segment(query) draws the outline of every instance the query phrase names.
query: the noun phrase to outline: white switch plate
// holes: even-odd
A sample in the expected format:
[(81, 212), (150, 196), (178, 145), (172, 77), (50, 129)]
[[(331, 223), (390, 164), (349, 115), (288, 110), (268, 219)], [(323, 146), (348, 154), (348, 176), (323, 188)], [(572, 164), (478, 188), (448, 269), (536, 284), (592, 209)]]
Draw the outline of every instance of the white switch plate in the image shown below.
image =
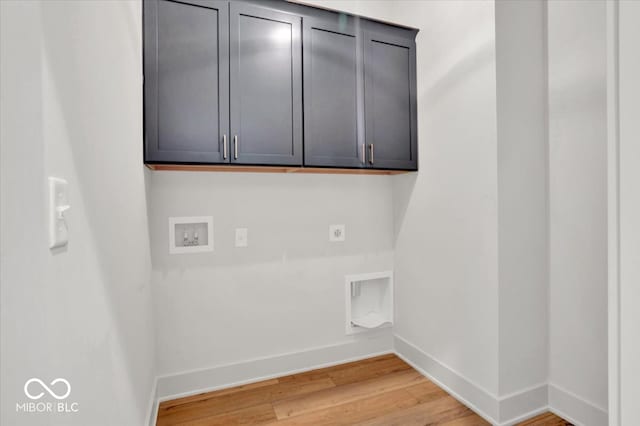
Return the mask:
[(346, 236), (345, 231), (345, 225), (343, 224), (338, 224), (336, 225), (330, 225), (329, 228), (329, 241), (332, 242), (336, 242), (345, 241)]
[(54, 177), (48, 177), (49, 187), (49, 248), (51, 249), (66, 246), (68, 243), (68, 230), (65, 215), (66, 211), (70, 208), (68, 201), (67, 188), (68, 184), (66, 180)]
[(235, 233), (235, 247), (247, 247), (248, 245), (248, 229), (246, 228), (236, 228)]

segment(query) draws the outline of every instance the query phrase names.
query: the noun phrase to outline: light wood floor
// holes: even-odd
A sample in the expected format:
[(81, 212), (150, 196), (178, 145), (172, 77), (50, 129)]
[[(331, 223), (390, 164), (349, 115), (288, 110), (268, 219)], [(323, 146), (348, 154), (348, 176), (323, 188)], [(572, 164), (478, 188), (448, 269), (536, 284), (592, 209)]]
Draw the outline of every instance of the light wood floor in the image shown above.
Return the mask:
[[(157, 426), (176, 425), (202, 426), (219, 425), (256, 425), (275, 424), (280, 426), (289, 425), (364, 425), (397, 426), (424, 425), (475, 426), (490, 424), (484, 420), (394, 355), (385, 355), (360, 361), (264, 381), (160, 403)], [(571, 424), (548, 412), (521, 424), (529, 426), (563, 426)]]

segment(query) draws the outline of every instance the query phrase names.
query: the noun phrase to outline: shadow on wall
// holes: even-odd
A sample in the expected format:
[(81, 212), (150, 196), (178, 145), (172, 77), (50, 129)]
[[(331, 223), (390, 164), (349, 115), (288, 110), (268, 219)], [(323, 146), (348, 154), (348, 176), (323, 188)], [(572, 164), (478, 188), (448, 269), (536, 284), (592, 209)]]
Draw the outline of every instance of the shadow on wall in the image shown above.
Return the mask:
[[(420, 72), (422, 62), (419, 56), (418, 61), (418, 114), (419, 172), (393, 176), (394, 236), (394, 247), (398, 240), (409, 207), (413, 200), (416, 186), (421, 187), (419, 181), (431, 173), (428, 169), (430, 146), (436, 142), (430, 141), (428, 128), (432, 119), (429, 112), (450, 92), (470, 75), (493, 63), (495, 58), (494, 40), (486, 40), (468, 53), (463, 55), (435, 72), (435, 75), (425, 78), (425, 73)], [(460, 125), (463, 126), (465, 117), (460, 116)], [(420, 34), (418, 35), (418, 52), (420, 53)], [(449, 185), (446, 181), (437, 183), (443, 186)], [(438, 141), (438, 143), (446, 143), (446, 141)], [(427, 87), (421, 87), (424, 83)], [(426, 79), (430, 81), (425, 84)]]
[(421, 90), (420, 85), (421, 81), (420, 77), (420, 72), (418, 72), (418, 90), (419, 94), (418, 105), (418, 109), (422, 105), (432, 104), (438, 101), (454, 87), (464, 80), (470, 75), (476, 73), (478, 69), (482, 69), (485, 65), (492, 64), (495, 60), (495, 40), (489, 39), (462, 55), (437, 73), (431, 80), (427, 87)]
[(393, 178), (393, 210), (394, 208), (393, 214), (394, 226), (393, 230), (394, 234), (394, 247), (397, 244), (400, 232), (408, 209), (412, 199), (418, 177), (420, 172), (398, 175)]
[[(139, 4), (124, 2), (41, 2), (44, 39), (43, 61), (45, 76), (53, 87), (44, 93), (44, 101), (54, 106), (44, 109), (45, 141), (45, 157), (51, 171), (58, 172), (60, 168), (76, 178), (71, 182), (81, 195), (70, 203), (79, 206), (70, 213), (85, 211), (89, 235), (77, 233), (75, 241), (76, 257), (79, 251), (95, 252), (100, 269), (95, 275), (102, 278), (102, 290), (111, 320), (115, 322), (117, 330), (105, 330), (106, 336), (94, 336), (98, 341), (107, 340), (105, 351), (115, 353), (111, 340), (115, 339), (126, 373), (122, 376), (128, 380), (137, 413), (146, 413), (153, 374), (153, 339), (150, 298), (150, 261), (145, 184), (141, 153), (142, 127), (141, 26)], [(67, 140), (57, 140), (46, 132), (47, 124), (59, 118)], [(113, 32), (126, 33), (127, 37), (117, 36)], [(72, 158), (63, 157), (68, 151)], [(86, 283), (89, 287), (100, 283)], [(79, 247), (83, 242), (90, 247)]]

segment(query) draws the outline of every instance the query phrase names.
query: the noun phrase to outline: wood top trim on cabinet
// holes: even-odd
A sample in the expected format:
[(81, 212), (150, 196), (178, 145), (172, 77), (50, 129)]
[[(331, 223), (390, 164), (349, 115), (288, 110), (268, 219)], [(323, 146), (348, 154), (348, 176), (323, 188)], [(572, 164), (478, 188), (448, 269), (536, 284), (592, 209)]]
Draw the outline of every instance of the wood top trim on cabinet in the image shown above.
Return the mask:
[(374, 175), (393, 175), (409, 173), (409, 170), (392, 170), (370, 169), (320, 168), (322, 167), (296, 167), (274, 166), (252, 166), (230, 165), (200, 165), (178, 164), (145, 164), (147, 168), (156, 171), (196, 171), (219, 172), (271, 173), (291, 173), (314, 174), (351, 174)]

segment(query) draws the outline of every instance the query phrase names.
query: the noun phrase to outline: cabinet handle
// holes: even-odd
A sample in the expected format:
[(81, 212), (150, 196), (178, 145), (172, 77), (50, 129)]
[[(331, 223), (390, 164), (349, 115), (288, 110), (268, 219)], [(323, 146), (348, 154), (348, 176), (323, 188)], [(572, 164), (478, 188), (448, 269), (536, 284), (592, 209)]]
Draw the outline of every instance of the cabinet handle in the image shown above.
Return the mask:
[(237, 135), (234, 135), (234, 159), (238, 159), (238, 139)]
[(223, 134), (223, 159), (225, 159), (226, 160), (228, 156), (227, 135), (226, 134)]
[(370, 144), (369, 149), (370, 147), (370, 157), (369, 161), (373, 166), (374, 162), (374, 144)]
[(366, 144), (362, 144), (362, 164), (366, 164)]

